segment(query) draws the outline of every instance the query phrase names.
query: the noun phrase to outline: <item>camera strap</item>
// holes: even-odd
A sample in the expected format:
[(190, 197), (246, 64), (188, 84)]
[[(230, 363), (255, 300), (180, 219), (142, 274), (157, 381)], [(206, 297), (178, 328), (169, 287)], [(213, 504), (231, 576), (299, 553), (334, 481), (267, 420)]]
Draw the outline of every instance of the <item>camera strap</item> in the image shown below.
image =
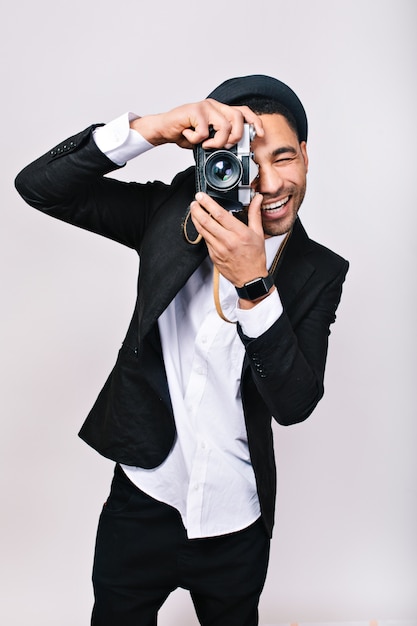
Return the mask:
[(190, 218), (191, 214), (191, 210), (189, 207), (182, 225), (183, 233), (186, 240), (189, 244), (195, 245), (199, 244), (202, 240), (202, 236), (197, 231), (191, 219)]

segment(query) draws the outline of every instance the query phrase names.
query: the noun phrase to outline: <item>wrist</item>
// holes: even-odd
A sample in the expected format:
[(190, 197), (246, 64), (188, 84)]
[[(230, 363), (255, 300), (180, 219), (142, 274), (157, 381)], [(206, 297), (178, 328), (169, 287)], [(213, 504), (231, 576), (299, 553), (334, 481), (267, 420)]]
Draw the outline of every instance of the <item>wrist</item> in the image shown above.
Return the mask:
[(275, 287), (272, 275), (269, 274), (256, 278), (246, 283), (240, 287), (235, 287), (240, 300), (244, 308), (249, 308), (243, 303), (246, 302), (251, 303), (255, 305), (270, 294)]
[(239, 298), (238, 303), (238, 305), (239, 309), (244, 310), (248, 310), (253, 308), (258, 304), (270, 296), (276, 289), (275, 285), (273, 285), (269, 291), (268, 292), (268, 293), (260, 297), (255, 300), (249, 300), (241, 298)]
[(165, 143), (165, 141), (158, 129), (157, 119), (158, 115), (148, 115), (141, 117), (135, 119), (130, 122), (130, 128), (137, 131), (142, 137), (150, 143), (155, 146)]

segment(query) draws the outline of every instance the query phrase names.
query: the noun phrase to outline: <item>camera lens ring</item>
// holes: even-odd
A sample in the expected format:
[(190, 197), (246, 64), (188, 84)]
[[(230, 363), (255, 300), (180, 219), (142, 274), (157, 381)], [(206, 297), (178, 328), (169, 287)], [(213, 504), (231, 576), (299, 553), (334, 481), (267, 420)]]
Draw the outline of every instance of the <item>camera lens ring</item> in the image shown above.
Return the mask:
[(207, 158), (204, 167), (204, 172), (207, 183), (214, 189), (225, 192), (234, 188), (238, 185), (241, 180), (243, 173), (243, 168), (241, 160), (234, 154), (226, 150), (219, 150), (210, 154)]

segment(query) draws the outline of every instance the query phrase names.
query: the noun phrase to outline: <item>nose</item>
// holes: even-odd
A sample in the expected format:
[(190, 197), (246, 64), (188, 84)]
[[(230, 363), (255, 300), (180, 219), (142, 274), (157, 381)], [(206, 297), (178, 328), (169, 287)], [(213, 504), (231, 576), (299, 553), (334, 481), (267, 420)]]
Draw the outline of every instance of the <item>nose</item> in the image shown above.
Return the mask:
[(277, 194), (283, 184), (283, 180), (278, 171), (274, 168), (270, 166), (259, 166), (258, 175), (254, 182), (254, 187), (256, 191), (262, 194), (271, 195)]

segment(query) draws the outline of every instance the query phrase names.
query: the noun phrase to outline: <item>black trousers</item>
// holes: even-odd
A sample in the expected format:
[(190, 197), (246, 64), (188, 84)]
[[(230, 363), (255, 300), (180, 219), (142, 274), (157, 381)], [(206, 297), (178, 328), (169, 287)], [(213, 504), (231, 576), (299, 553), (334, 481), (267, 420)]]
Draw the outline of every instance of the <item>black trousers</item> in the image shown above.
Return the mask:
[(242, 531), (219, 537), (193, 540), (188, 539), (179, 513), (172, 507), (155, 500), (135, 487), (120, 467), (116, 466), (110, 494), (101, 514), (98, 529), (93, 574), (95, 601), (91, 622), (92, 626), (156, 626), (158, 611), (170, 593), (178, 587), (189, 589), (201, 626), (256, 626), (258, 622), (258, 602), (264, 585), (268, 563), (270, 542), (261, 520)]

